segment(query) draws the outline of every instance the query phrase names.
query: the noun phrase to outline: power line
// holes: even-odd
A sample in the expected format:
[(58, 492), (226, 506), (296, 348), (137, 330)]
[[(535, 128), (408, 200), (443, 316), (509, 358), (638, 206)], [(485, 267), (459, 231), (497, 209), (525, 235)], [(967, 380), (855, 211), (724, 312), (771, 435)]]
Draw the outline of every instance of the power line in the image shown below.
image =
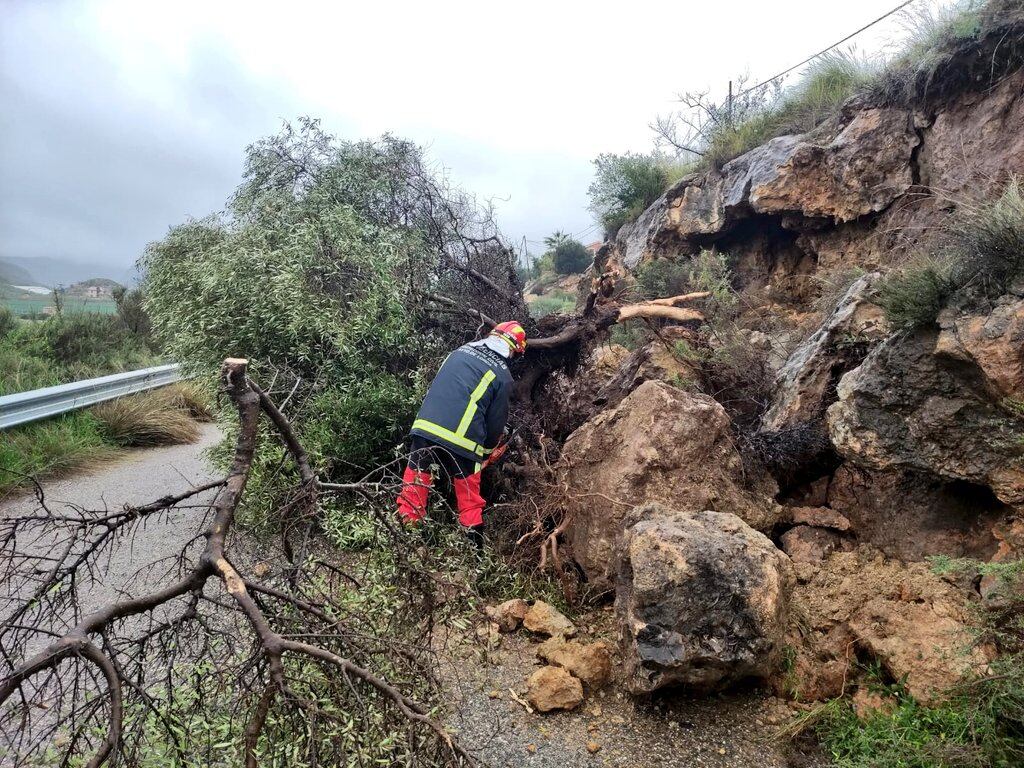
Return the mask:
[(734, 96), (736, 98), (776, 80), (803, 66), (818, 57), (844, 43), (918, 0), (906, 0), (906, 1), (852, 33), (837, 42), (818, 52), (778, 74), (744, 90)]

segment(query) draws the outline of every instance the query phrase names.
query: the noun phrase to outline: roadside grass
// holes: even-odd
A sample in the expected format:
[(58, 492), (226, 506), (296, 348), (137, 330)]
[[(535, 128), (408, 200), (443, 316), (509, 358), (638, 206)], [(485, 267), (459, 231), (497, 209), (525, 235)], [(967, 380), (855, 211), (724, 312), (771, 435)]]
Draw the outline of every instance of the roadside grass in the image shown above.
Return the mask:
[(31, 484), (31, 478), (53, 478), (74, 470), (84, 469), (115, 457), (120, 449), (104, 439), (97, 420), (90, 412), (73, 412), (47, 421), (5, 431), (0, 442), (0, 497), (17, 488), (25, 487)]
[(156, 390), (133, 396), (120, 398), (97, 405), (91, 409), (92, 414), (99, 423), (99, 430), (105, 440), (116, 445), (127, 447), (141, 447), (194, 442), (199, 436), (198, 424), (184, 399), (173, 391)]
[[(32, 479), (52, 478), (111, 459), (125, 447), (195, 441), (199, 434), (196, 422), (212, 420), (210, 398), (195, 384), (184, 382), (155, 391), (112, 401), (93, 408), (4, 431), (0, 437), (0, 495), (30, 484)], [(0, 395), (17, 393), (155, 364), (158, 360), (147, 337), (130, 331), (118, 316), (80, 314), (52, 317), (42, 321), (5, 321), (0, 324)]]
[(975, 301), (1003, 294), (1014, 281), (1024, 275), (1024, 181), (1012, 176), (999, 198), (981, 203), (961, 203), (946, 226), (946, 243), (934, 252), (918, 256), (901, 269), (889, 274), (879, 287), (877, 300), (894, 328), (904, 330), (932, 324), (953, 295), (962, 292)]

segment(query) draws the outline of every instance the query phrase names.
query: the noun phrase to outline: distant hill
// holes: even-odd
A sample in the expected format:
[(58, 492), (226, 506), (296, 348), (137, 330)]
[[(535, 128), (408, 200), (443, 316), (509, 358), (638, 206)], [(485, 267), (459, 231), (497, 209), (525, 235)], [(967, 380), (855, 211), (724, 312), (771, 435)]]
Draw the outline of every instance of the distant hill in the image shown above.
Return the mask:
[(93, 262), (80, 262), (67, 259), (44, 257), (33, 258), (27, 257), (5, 256), (0, 259), (0, 263), (22, 269), (34, 279), (27, 282), (11, 280), (0, 276), (1, 281), (16, 284), (35, 284), (51, 287), (59, 285), (69, 286), (95, 278), (105, 278), (123, 284), (134, 284), (137, 280), (133, 266), (111, 265)]
[(0, 283), (11, 285), (39, 285), (38, 281), (29, 270), (4, 258), (0, 258)]

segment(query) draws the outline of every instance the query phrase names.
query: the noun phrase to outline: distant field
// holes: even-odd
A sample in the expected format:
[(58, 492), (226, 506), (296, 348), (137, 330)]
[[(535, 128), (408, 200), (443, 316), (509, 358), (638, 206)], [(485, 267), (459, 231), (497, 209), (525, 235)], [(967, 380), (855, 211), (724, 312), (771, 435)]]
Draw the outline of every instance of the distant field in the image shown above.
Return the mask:
[[(9, 308), (16, 316), (23, 317), (35, 315), (41, 315), (45, 312), (45, 308), (53, 306), (52, 296), (45, 296), (41, 295), (36, 298), (0, 298), (0, 305)], [(76, 297), (66, 297), (64, 301), (64, 311), (70, 313), (84, 313), (115, 314), (116, 306), (113, 300), (107, 299), (91, 299)]]

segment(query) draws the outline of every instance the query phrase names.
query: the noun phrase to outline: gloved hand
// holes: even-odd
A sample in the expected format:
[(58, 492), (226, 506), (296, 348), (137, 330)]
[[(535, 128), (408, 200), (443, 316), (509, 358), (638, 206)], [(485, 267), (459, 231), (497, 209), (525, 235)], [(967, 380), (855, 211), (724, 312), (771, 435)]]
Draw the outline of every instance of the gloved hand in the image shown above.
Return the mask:
[(503, 434), (497, 446), (491, 452), (482, 464), (481, 469), (485, 468), (490, 465), (497, 462), (506, 451), (513, 432), (510, 426), (506, 425), (503, 430)]
[(507, 449), (507, 443), (503, 442), (493, 449), (489, 455), (482, 464), (482, 469), (498, 461)]

